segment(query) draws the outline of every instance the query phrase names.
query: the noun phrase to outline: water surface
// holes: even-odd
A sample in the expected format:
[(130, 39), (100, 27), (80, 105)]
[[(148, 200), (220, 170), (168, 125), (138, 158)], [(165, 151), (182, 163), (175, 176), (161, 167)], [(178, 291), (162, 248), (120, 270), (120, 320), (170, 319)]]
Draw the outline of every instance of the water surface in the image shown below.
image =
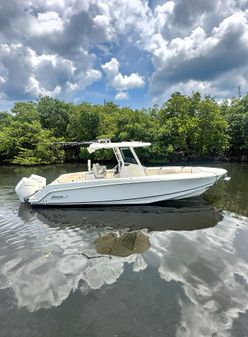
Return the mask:
[(33, 173), (44, 175), (50, 181), (59, 174), (81, 170), (77, 165), (67, 165), (33, 168), (0, 167), (0, 336), (19, 337), (44, 336), (49, 337), (66, 336), (103, 337), (118, 336), (122, 337), (179, 336), (239, 336), (248, 336), (248, 243), (248, 167), (236, 164), (215, 164), (221, 167), (227, 168), (232, 179), (228, 182), (221, 182), (201, 198), (143, 206), (64, 208), (35, 208), (20, 204), (13, 188), (21, 177)]

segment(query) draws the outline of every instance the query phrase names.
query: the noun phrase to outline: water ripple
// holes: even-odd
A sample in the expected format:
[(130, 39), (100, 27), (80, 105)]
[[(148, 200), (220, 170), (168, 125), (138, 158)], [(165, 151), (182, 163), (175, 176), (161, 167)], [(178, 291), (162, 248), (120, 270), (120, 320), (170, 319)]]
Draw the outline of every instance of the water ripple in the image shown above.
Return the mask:
[[(135, 208), (127, 212), (127, 208), (77, 209), (34, 209), (28, 206), (20, 206), (12, 187), (0, 188), (0, 289), (13, 288), (19, 307), (25, 307), (32, 311), (60, 305), (74, 291), (78, 289), (85, 294), (118, 281), (125, 270), (125, 265), (129, 264), (135, 274), (150, 266), (156, 268), (158, 275), (166, 282), (178, 282), (182, 286), (185, 296), (179, 299), (182, 317), (177, 332), (177, 336), (211, 336), (218, 330), (219, 336), (229, 336), (227, 332), (240, 312), (248, 311), (248, 295), (246, 289), (248, 282), (248, 255), (245, 241), (243, 247), (239, 238), (248, 237), (248, 219), (226, 212), (218, 213), (210, 204), (178, 209), (172, 207), (168, 209), (158, 206), (143, 208)], [(127, 225), (129, 221), (136, 224), (135, 231), (130, 231)], [(187, 219), (191, 222), (191, 227), (184, 226)], [(156, 220), (162, 221), (156, 226)], [(173, 229), (184, 229), (179, 232)], [(178, 226), (182, 221), (183, 227)]]

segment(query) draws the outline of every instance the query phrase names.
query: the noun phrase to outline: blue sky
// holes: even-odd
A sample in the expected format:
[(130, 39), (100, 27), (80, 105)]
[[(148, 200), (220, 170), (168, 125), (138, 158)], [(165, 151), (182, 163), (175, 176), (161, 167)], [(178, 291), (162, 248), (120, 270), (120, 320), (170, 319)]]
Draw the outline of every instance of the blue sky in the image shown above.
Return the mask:
[(41, 95), (48, 95), (77, 103), (84, 101), (101, 104), (105, 100), (111, 100), (118, 104), (135, 108), (148, 107), (155, 103), (163, 103), (175, 90), (189, 95), (198, 89), (202, 94), (210, 94), (220, 100), (237, 96), (239, 85), (243, 94), (248, 91), (248, 0), (176, 0), (172, 1), (150, 0), (100, 0), (14, 0), (8, 1), (0, 0), (0, 110), (10, 109), (16, 100), (35, 100)]

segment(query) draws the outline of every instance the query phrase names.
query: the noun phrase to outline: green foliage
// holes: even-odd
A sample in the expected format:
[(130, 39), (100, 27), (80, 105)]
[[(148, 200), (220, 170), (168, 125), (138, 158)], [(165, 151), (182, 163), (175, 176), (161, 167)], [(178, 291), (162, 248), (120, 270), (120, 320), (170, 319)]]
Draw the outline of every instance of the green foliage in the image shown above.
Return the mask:
[(217, 103), (208, 97), (204, 97), (206, 98), (200, 102), (197, 117), (198, 121), (197, 126), (197, 143), (195, 149), (195, 153), (200, 155), (203, 157), (214, 157), (218, 154), (222, 154), (226, 150), (228, 149), (229, 145), (228, 125), (226, 121), (222, 115), (219, 107)]
[(0, 131), (2, 127), (7, 125), (12, 121), (12, 117), (9, 113), (5, 112), (0, 112)]
[[(13, 161), (12, 162), (13, 164), (26, 165), (44, 165), (63, 162), (64, 160), (64, 152), (59, 145), (53, 145), (49, 143), (37, 143), (37, 145), (32, 149), (22, 148), (18, 155), (14, 157)], [(48, 136), (43, 132), (48, 132), (47, 130), (43, 130), (43, 131), (40, 136), (42, 140), (44, 136)], [(53, 141), (55, 141), (53, 137), (48, 140)]]
[(224, 152), (228, 147), (227, 123), (225, 119), (222, 115), (218, 104), (212, 99), (208, 97), (201, 99), (200, 94), (196, 93), (190, 97), (175, 93), (162, 107), (158, 116), (159, 120), (158, 125), (157, 139), (161, 148), (164, 147), (168, 158), (172, 154), (180, 155), (182, 158), (199, 159), (213, 157)]
[(118, 139), (118, 123), (120, 112), (120, 110), (119, 106), (111, 102), (107, 102), (106, 104), (101, 106), (99, 104), (97, 107), (97, 111), (99, 111), (100, 117), (99, 133), (98, 138), (104, 138), (116, 140)]
[(118, 122), (117, 121), (118, 138), (120, 141), (129, 140), (141, 140), (145, 141), (150, 140), (151, 119), (150, 116), (141, 110), (132, 110), (128, 108), (123, 108), (120, 112)]
[(87, 148), (83, 147), (80, 148), (79, 158), (81, 161), (85, 161), (89, 159), (93, 160), (94, 161), (116, 161), (113, 151), (108, 149), (106, 150), (101, 150), (94, 152), (96, 153), (89, 154)]
[(100, 115), (95, 106), (87, 103), (84, 103), (77, 106), (71, 107), (70, 112), (69, 123), (67, 131), (68, 137), (71, 140), (81, 141), (92, 140), (96, 139), (99, 133), (100, 119)]
[(230, 114), (227, 119), (229, 126), (229, 135), (230, 133), (232, 147), (231, 148), (232, 151), (239, 151), (243, 152), (244, 151), (248, 151), (248, 110), (247, 112), (240, 114)]
[(29, 102), (17, 102), (11, 110), (12, 114), (15, 116), (15, 120), (17, 120), (23, 122), (28, 122), (30, 123), (34, 121), (40, 121), (40, 117), (35, 103)]
[(70, 104), (64, 102), (47, 96), (43, 96), (38, 102), (37, 105), (37, 110), (39, 114), (42, 127), (43, 128), (52, 130), (55, 136), (60, 137), (64, 137), (66, 134), (67, 127), (69, 120), (69, 114)]
[(51, 131), (43, 129), (38, 121), (28, 122), (17, 121), (13, 118), (10, 124), (1, 128), (0, 135), (0, 157), (2, 162), (8, 162), (16, 164), (26, 165), (47, 164), (58, 162), (62, 162), (64, 157), (64, 151), (59, 148), (58, 145), (52, 145), (57, 139), (52, 135)]
[(223, 113), (225, 116), (228, 126), (228, 132), (230, 136), (230, 152), (243, 155), (248, 153), (248, 94), (241, 99), (233, 99), (230, 105), (226, 105), (222, 107)]
[[(10, 163), (26, 165), (47, 164), (61, 162), (65, 160), (86, 160), (89, 156), (86, 149), (73, 148), (62, 150), (57, 143), (61, 140), (70, 141), (88, 141), (101, 138), (110, 138), (114, 141), (135, 140), (150, 141), (153, 145), (139, 152), (145, 161), (166, 161), (176, 159), (190, 160), (194, 159), (217, 158), (228, 155), (232, 153), (243, 158), (248, 154), (248, 95), (240, 99), (234, 99), (230, 102), (226, 100), (219, 104), (209, 96), (203, 97), (197, 92), (190, 96), (186, 96), (176, 92), (160, 108), (157, 104), (148, 109), (135, 110), (125, 107), (120, 107), (112, 102), (108, 102), (103, 105), (95, 105), (87, 103), (76, 105), (48, 97), (42, 97), (36, 102), (19, 102), (15, 104), (10, 113), (0, 112), (0, 163)], [(98, 151), (90, 157), (96, 160), (106, 159), (113, 160), (112, 153)]]

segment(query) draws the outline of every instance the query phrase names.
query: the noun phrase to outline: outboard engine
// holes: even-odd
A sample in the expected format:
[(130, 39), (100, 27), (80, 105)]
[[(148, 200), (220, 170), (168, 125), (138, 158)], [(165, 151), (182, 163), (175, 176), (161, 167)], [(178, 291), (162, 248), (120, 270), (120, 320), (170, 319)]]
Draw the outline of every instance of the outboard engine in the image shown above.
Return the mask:
[(20, 180), (15, 189), (16, 192), (19, 198), (22, 202), (27, 202), (29, 197), (33, 195), (42, 188), (46, 186), (46, 178), (33, 174), (28, 178), (25, 177)]

